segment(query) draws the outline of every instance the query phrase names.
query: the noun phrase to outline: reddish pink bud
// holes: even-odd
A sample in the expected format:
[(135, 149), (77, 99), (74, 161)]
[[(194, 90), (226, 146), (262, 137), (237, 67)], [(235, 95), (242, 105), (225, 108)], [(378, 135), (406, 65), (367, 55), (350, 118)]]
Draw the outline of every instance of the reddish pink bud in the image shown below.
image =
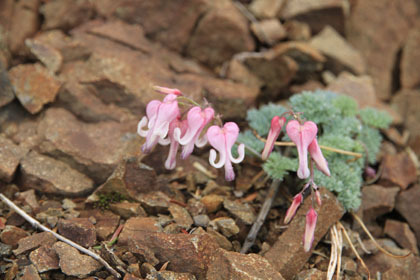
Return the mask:
[(318, 190), (316, 190), (315, 193), (316, 200), (318, 205), (320, 206), (322, 205), (322, 201), (320, 191)]
[(318, 169), (326, 175), (330, 177), (330, 173), (326, 159), (325, 159), (319, 146), (316, 138), (314, 138), (314, 139), (311, 143), (308, 148), (308, 150)]
[(312, 246), (312, 245), (314, 238), (315, 231), (317, 219), (317, 214), (315, 210), (311, 207), (309, 211), (307, 212), (306, 217), (306, 223), (304, 237), (304, 250), (305, 252), (309, 252)]
[(286, 121), (286, 119), (287, 118), (283, 117), (276, 116), (272, 118), (271, 123), (271, 128), (270, 128), (266, 143), (265, 144), (264, 149), (262, 153), (262, 159), (265, 160), (268, 158), (274, 147), (274, 144), (280, 133), (282, 128)]
[(153, 86), (153, 87), (157, 92), (165, 94), (173, 94), (178, 96), (182, 95), (182, 93), (179, 89), (175, 89), (164, 87), (157, 86)]
[(301, 203), (302, 203), (303, 197), (301, 193), (298, 193), (294, 198), (292, 203), (288, 210), (287, 209), (286, 215), (284, 221), (285, 224), (288, 224), (292, 219), (296, 213), (297, 210)]

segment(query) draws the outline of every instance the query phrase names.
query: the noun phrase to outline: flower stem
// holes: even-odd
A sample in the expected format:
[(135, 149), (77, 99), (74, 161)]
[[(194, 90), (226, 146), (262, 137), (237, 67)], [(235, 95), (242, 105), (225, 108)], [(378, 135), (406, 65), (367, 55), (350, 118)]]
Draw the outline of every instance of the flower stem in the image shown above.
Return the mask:
[(183, 96), (179, 96), (177, 99), (179, 100), (183, 100), (188, 102), (196, 106), (197, 106), (201, 107), (202, 106), (193, 100), (187, 97)]

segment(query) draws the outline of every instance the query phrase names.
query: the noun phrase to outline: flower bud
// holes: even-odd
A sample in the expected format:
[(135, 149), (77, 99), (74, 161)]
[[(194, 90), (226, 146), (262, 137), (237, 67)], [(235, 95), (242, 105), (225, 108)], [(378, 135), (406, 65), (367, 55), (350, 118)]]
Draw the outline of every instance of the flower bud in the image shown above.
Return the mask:
[(291, 221), (295, 214), (303, 199), (302, 194), (303, 193), (298, 193), (294, 198), (292, 204), (287, 211), (286, 214), (284, 221), (285, 224), (287, 224)]
[(304, 237), (304, 250), (305, 252), (309, 252), (312, 246), (312, 245), (314, 238), (315, 231), (317, 219), (317, 214), (315, 210), (311, 207), (309, 211), (307, 212), (306, 217), (306, 223)]

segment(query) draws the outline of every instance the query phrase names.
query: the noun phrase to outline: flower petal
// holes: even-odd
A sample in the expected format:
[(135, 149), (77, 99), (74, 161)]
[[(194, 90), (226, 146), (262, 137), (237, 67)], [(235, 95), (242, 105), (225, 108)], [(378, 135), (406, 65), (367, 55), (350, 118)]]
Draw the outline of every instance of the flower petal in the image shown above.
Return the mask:
[(265, 160), (268, 158), (274, 147), (275, 142), (279, 135), (283, 126), (286, 121), (285, 117), (274, 116), (271, 121), (271, 125), (267, 139), (266, 143), (265, 144), (264, 149), (262, 153), (262, 159)]
[(314, 138), (310, 145), (309, 144), (308, 150), (318, 169), (328, 176), (331, 176), (327, 161), (323, 155), (316, 138)]
[(306, 217), (306, 222), (304, 238), (304, 248), (305, 252), (309, 252), (312, 246), (312, 245), (314, 238), (315, 231), (317, 220), (317, 214), (315, 210), (311, 207), (309, 211), (307, 212)]

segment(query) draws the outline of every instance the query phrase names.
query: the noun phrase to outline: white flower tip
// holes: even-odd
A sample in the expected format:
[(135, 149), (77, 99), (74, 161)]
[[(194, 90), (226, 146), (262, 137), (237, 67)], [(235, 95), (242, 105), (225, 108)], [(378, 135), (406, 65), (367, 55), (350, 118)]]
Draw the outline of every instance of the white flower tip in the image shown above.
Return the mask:
[(231, 162), (238, 164), (238, 163), (242, 162), (245, 156), (245, 146), (243, 143), (238, 146), (238, 155), (240, 155), (236, 159), (231, 156), (230, 157)]
[(143, 130), (143, 126), (144, 127), (147, 125), (148, 121), (147, 117), (145, 115), (139, 122), (137, 126), (137, 133), (142, 137), (146, 137), (148, 132), (148, 130)]
[(303, 168), (299, 168), (297, 174), (300, 179), (305, 179), (309, 177), (310, 176), (310, 172), (308, 168), (306, 167), (301, 167)]
[(218, 163), (214, 162), (216, 161), (217, 154), (215, 150), (213, 149), (210, 150), (209, 161), (210, 165), (211, 165), (216, 168), (220, 168), (225, 164), (226, 158), (221, 154), (220, 153), (220, 158)]

